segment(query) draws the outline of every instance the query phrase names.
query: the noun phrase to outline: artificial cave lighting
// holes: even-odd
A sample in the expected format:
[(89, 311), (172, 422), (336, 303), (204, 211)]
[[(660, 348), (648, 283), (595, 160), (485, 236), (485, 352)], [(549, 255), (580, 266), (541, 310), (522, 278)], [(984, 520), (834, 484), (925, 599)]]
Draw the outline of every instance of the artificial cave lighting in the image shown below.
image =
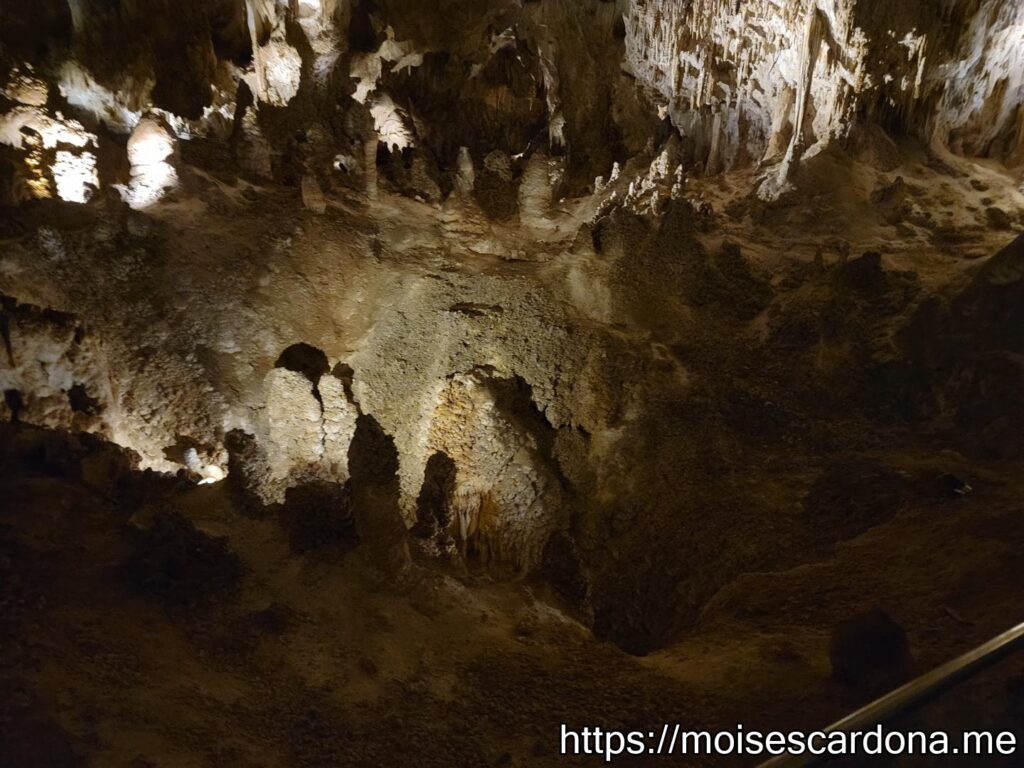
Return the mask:
[[(805, 736), (838, 721), (860, 764), (867, 734), (893, 753), (909, 723), (958, 749), (965, 766), (1013, 765), (1024, 747), (1024, 517), (1024, 1), (1001, 0), (0, 0), (0, 767), (430, 768), (805, 764)], [(1016, 754), (979, 754), (965, 736), (998, 745), (1013, 737)], [(910, 768), (946, 758), (935, 754), (890, 756)]]
[(51, 170), (55, 183), (57, 195), (64, 201), (78, 203), (86, 203), (97, 188), (99, 183), (96, 171), (96, 160), (94, 155), (88, 152), (74, 153), (62, 150), (57, 152), (54, 163)]
[(127, 153), (131, 168), (131, 182), (118, 188), (123, 198), (133, 209), (144, 209), (160, 201), (167, 192), (177, 186), (178, 180), (177, 173), (168, 159), (174, 154), (175, 140), (170, 130), (158, 118), (146, 117), (138, 123), (127, 143)]

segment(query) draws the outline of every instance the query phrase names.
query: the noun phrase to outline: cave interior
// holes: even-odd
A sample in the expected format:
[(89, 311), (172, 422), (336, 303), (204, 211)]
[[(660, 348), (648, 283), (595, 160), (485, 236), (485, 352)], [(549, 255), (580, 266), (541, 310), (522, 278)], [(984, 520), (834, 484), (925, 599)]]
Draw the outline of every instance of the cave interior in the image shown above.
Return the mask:
[[(601, 756), (560, 754), (559, 727), (803, 730), (819, 728), (1024, 620), (1024, 2), (1001, 0), (0, 0), (0, 765), (15, 768), (288, 768), (602, 765)], [(1017, 653), (907, 716), (907, 727), (1015, 730), (1024, 722), (1024, 659)], [(678, 766), (756, 766), (754, 755), (675, 755)], [(667, 757), (622, 753), (616, 765), (663, 765)], [(1018, 766), (1020, 757), (988, 756), (970, 764)], [(948, 765), (935, 757), (871, 765)]]

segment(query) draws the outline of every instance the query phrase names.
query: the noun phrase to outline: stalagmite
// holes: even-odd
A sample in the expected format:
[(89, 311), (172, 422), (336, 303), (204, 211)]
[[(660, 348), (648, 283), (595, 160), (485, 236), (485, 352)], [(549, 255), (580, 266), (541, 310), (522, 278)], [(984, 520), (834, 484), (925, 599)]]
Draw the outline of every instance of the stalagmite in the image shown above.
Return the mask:
[[(800, 734), (1003, 631), (1024, 587), (1024, 336), (1024, 2), (1003, 0), (0, 0), (0, 659), (0, 767), (527, 766), (757, 762), (757, 733)], [(1020, 679), (1012, 667), (993, 667), (963, 690), (971, 706), (921, 710), (937, 734), (1019, 729)], [(673, 749), (675, 722), (712, 740), (701, 756)]]

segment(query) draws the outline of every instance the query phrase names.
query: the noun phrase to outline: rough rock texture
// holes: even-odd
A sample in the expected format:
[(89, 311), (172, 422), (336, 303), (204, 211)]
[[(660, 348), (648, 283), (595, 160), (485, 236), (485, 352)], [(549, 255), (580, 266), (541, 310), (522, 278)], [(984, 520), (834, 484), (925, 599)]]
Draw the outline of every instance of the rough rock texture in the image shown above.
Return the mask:
[[(1022, 340), (1021, 18), (1018, 3), (843, 0), (449, 2), (445, 0), (7, 3), (0, 31), (0, 371), (3, 487), (17, 503), (0, 527), (12, 558), (44, 573), (46, 552), (71, 552), (85, 534), (90, 558), (61, 557), (60, 584), (82, 600), (86, 628), (108, 598), (118, 561), (157, 589), (109, 601), (147, 619), (151, 600), (184, 613), (155, 618), (190, 675), (224, 686), (188, 702), (218, 740), (231, 728), (253, 740), (206, 755), (158, 735), (155, 764), (240, 764), (264, 747), (287, 765), (395, 764), (419, 757), (376, 738), (386, 718), (454, 706), (458, 732), (472, 719), (484, 735), (455, 738), (444, 720), (424, 726), (425, 764), (530, 764), (544, 717), (686, 718), (706, 697), (719, 727), (757, 711), (793, 726), (815, 700), (836, 716), (850, 703), (829, 683), (828, 634), (876, 605), (906, 632), (914, 660), (937, 661), (994, 631), (1019, 599)], [(69, 663), (31, 686), (56, 700), (97, 701), (95, 665), (57, 641), (42, 653)], [(104, 764), (131, 764), (130, 742), (27, 697), (26, 713), (41, 711)], [(176, 596), (193, 547), (218, 589), (192, 605)], [(162, 653), (135, 625), (111, 629), (149, 674)], [(63, 635), (76, 636), (77, 617), (39, 610)], [(148, 697), (136, 724), (147, 732), (163, 711)], [(537, 691), (538, 663), (570, 694)], [(148, 692), (135, 677), (121, 681), (133, 705)], [(221, 678), (208, 645), (237, 662)], [(506, 735), (509, 716), (531, 734), (512, 745)], [(344, 722), (360, 747), (327, 738)], [(722, 681), (764, 675), (738, 692)]]
[[(1021, 163), (1021, 9), (1014, 0), (886, 3), (875, 0), (805, 0), (794, 2), (711, 0), (621, 2), (463, 3), (456, 9), (394, 0), (386, 3), (253, 0), (143, 7), (129, 2), (115, 12), (99, 2), (79, 0), (71, 4), (15, 4), (9, 33), (0, 138), (17, 149), (15, 165), (29, 165), (33, 198), (55, 194), (80, 203), (96, 188), (119, 182), (86, 144), (106, 143), (106, 131), (128, 135), (147, 114), (165, 120), (179, 136), (230, 136), (235, 149), (258, 154), (248, 164), (264, 174), (313, 172), (308, 184), (339, 169), (376, 187), (377, 143), (403, 159), (383, 165), (387, 181), (431, 201), (452, 192), (462, 152), (478, 168), (496, 151), (512, 158), (506, 174), (518, 181), (533, 153), (545, 149), (560, 155), (555, 195), (577, 194), (620, 162), (665, 139), (665, 117), (681, 135), (680, 161), (687, 170), (709, 173), (751, 164), (770, 163), (761, 194), (777, 197), (802, 159), (872, 123), (919, 136), (943, 151)], [(34, 158), (17, 131), (26, 124), (54, 148), (56, 134), (81, 136), (57, 158)], [(485, 210), (503, 216), (486, 184), (477, 194)], [(141, 198), (127, 189), (125, 198), (152, 205), (154, 190)], [(172, 13), (190, 22), (175, 27)], [(436, 24), (447, 13), (451, 27)], [(34, 37), (47, 42), (33, 50)]]
[(20, 304), (5, 295), (0, 312), (4, 363), (0, 370), (0, 383), (10, 420), (97, 433), (112, 438), (110, 409), (116, 407), (114, 389), (101, 343), (69, 315)]
[[(1019, 477), (986, 471), (973, 479), (988, 490), (985, 502), (940, 500), (925, 493), (913, 500), (913, 508), (842, 550), (835, 559), (775, 572), (746, 574), (716, 596), (686, 639), (638, 659), (594, 638), (530, 586), (461, 580), (421, 567), (402, 593), (369, 587), (360, 548), (348, 554), (300, 547), (276, 517), (254, 519), (233, 507), (222, 484), (198, 487), (128, 470), (129, 458), (116, 446), (71, 435), (0, 425), (0, 576), (6, 658), (0, 676), (6, 704), (0, 711), (0, 754), (8, 764), (58, 766), (80, 763), (315, 766), (413, 763), (428, 766), (477, 765), (509, 761), (547, 767), (567, 764), (559, 749), (559, 723), (576, 718), (614, 728), (678, 720), (695, 729), (731, 728), (736, 721), (775, 729), (815, 729), (855, 707), (861, 684), (895, 673), (920, 673), (1003, 630), (1024, 586), (1020, 570)], [(1019, 729), (1020, 703), (1007, 682), (1020, 672), (1012, 662), (916, 713), (913, 727)], [(920, 456), (908, 463), (928, 477), (934, 456)], [(830, 655), (849, 683), (835, 683)], [(314, 495), (293, 510), (309, 513)]]
[(440, 454), (448, 457), (457, 469), (451, 502), (455, 539), (466, 556), (484, 563), (508, 564), (524, 572), (536, 567), (548, 538), (561, 523), (559, 481), (548, 464), (553, 430), (535, 410), (528, 390), (521, 381), (496, 379), (482, 372), (454, 376), (442, 392), (431, 423), (427, 442), (431, 457)]
[(626, 15), (626, 61), (639, 80), (662, 97), (664, 107), (687, 142), (687, 153), (709, 173), (747, 163), (781, 160), (780, 175), (785, 182), (799, 158), (849, 134), (861, 116), (912, 132), (958, 152), (1020, 161), (1022, 92), (1020, 48), (1024, 10), (1013, 0), (987, 0), (983, 2), (878, 2), (874, 0), (808, 0), (800, 2), (701, 0), (679, 3), (666, 0), (631, 2)]

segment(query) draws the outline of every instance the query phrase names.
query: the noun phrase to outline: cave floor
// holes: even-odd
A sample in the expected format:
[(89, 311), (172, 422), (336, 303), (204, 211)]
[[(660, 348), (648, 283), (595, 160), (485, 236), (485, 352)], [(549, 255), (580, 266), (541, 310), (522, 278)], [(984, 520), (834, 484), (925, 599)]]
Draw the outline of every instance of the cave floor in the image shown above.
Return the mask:
[[(672, 645), (643, 657), (630, 656), (610, 643), (597, 641), (541, 582), (500, 583), (419, 565), (400, 587), (379, 585), (360, 550), (293, 555), (278, 520), (239, 513), (226, 483), (197, 487), (133, 473), (118, 497), (146, 499), (133, 513), (110, 495), (109, 453), (68, 449), (63, 438), (24, 427), (5, 430), (2, 518), (4, 634), (9, 640), (4, 717), (23, 765), (72, 766), (72, 752), (92, 765), (125, 766), (561, 765), (590, 763), (557, 756), (559, 724), (631, 728), (679, 722), (688, 727), (812, 728), (862, 702), (867, 693), (842, 690), (829, 677), (827, 649), (830, 630), (846, 616), (875, 604), (897, 610), (914, 648), (914, 669), (920, 673), (1005, 629), (1019, 609), (1024, 577), (1019, 558), (1024, 536), (1018, 523), (1023, 474), (1006, 465), (971, 465), (976, 490), (966, 499), (940, 499), (930, 480), (950, 467), (950, 456), (903, 455), (886, 458), (919, 481), (920, 491), (899, 514), (816, 561), (775, 573), (747, 573), (731, 582), (707, 606), (693, 629)], [(156, 510), (180, 512), (210, 535), (225, 536), (242, 563), (238, 587), (205, 600), (171, 604), (126, 593), (115, 575), (129, 548), (126, 531)], [(40, 445), (47, 445), (47, 464), (39, 463)]]

